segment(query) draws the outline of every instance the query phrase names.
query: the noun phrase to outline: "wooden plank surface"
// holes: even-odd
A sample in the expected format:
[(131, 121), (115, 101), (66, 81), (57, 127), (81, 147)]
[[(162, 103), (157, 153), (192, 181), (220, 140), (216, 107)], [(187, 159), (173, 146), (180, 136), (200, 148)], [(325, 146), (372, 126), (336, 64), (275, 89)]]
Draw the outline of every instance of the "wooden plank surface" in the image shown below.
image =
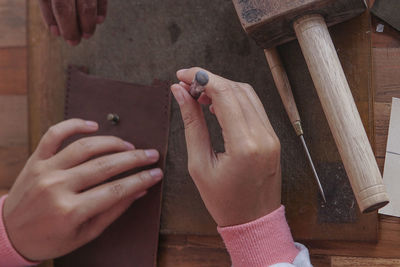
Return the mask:
[(160, 235), (160, 241), (158, 262), (158, 266), (173, 267), (200, 266), (231, 266), (230, 258), (221, 239), (214, 236), (201, 236), (179, 235)]
[[(385, 23), (385, 22), (376, 17), (372, 16), (372, 47), (375, 48), (389, 48), (400, 47), (400, 44), (399, 31), (398, 31)], [(383, 32), (378, 32), (376, 31), (378, 24), (380, 24), (384, 25), (384, 29)]]
[[(373, 72), (374, 108), (375, 119), (374, 123), (375, 149), (375, 154), (382, 171), (383, 170), (384, 160), (390, 115), (392, 97), (400, 97), (400, 33), (382, 20), (372, 15), (372, 36), (371, 40), (373, 64)], [(376, 32), (378, 24), (384, 25), (384, 29), (383, 32)], [(370, 6), (373, 6), (374, 0), (370, 0)]]
[(0, 95), (0, 126), (1, 124), (0, 139), (0, 188), (10, 188), (15, 179), (24, 166), (27, 159), (28, 151), (27, 118), (27, 100), (26, 96), (4, 95)]
[(26, 0), (0, 0), (0, 47), (22, 47), (26, 46)]
[(400, 258), (399, 252), (400, 250), (400, 219), (387, 216), (380, 215), (380, 220), (378, 232), (379, 234), (377, 243), (365, 242), (345, 242), (341, 241), (337, 242), (333, 241), (308, 241), (304, 242), (310, 250), (311, 254), (316, 255), (332, 255), (339, 256), (362, 257), (391, 258)]
[(375, 155), (378, 160), (378, 164), (383, 172), (385, 153), (386, 155), (386, 148), (387, 138), (389, 126), (391, 109), (391, 103), (387, 103), (374, 102), (375, 122)]
[(24, 47), (12, 47), (10, 48), (0, 48), (0, 95), (10, 95), (8, 94), (17, 95), (27, 95), (27, 49)]
[(26, 0), (0, 0), (0, 123), (1, 127), (0, 134), (0, 190), (4, 190), (2, 193), (9, 189), (23, 167), (28, 156), (28, 140), (27, 117), (27, 77), (26, 32)]
[(55, 67), (51, 65), (51, 60), (59, 60), (58, 51), (53, 51), (50, 47), (50, 42), (56, 42), (57, 40), (51, 37), (42, 19), (38, 1), (28, 1), (28, 23), (27, 27), (29, 31), (28, 62), (28, 88), (29, 110), (29, 131), (30, 151), (33, 152), (41, 137), (47, 130), (50, 126), (61, 120), (63, 116), (64, 98), (64, 93), (62, 89), (65, 85), (65, 78), (61, 81), (58, 79), (63, 70)]
[[(380, 217), (378, 243), (363, 242), (325, 241), (305, 241), (304, 243), (310, 250), (312, 262), (315, 267), (324, 267), (330, 266), (335, 263), (335, 266), (342, 262), (351, 262), (348, 258), (357, 262), (358, 258), (362, 262), (366, 261), (363, 258), (369, 258), (366, 262), (372, 263), (374, 258), (378, 258), (378, 262), (391, 263), (395, 260), (400, 260), (400, 219), (381, 215)], [(224, 246), (219, 237), (209, 236), (171, 235), (161, 235), (160, 240), (160, 245), (159, 266), (222, 266), (230, 266), (230, 262), (223, 250)], [(212, 255), (213, 263), (206, 260), (195, 262), (191, 261), (192, 257), (195, 258), (199, 255), (208, 255), (204, 252), (208, 252)], [(367, 264), (358, 266), (371, 266)], [(390, 266), (400, 266), (400, 265), (387, 265)], [(219, 258), (214, 256), (219, 254)], [(387, 258), (388, 261), (382, 260)], [(336, 262), (332, 259), (336, 259)]]
[[(42, 23), (36, 0), (30, 1), (29, 18), (30, 44), (29, 49), (30, 63), (29, 83), (31, 87), (30, 95), (31, 149), (35, 146), (41, 135), (49, 126), (62, 118), (64, 78), (63, 73), (69, 62), (88, 65), (97, 74), (115, 79), (150, 83), (155, 76), (165, 79), (174, 80), (173, 73), (176, 69), (186, 66), (184, 62), (205, 66), (211, 65), (211, 70), (228, 77), (252, 83), (257, 89), (260, 96), (264, 99), (273, 124), (280, 129), (278, 133), (286, 147), (297, 147), (298, 152), (286, 153), (286, 160), (296, 161), (296, 168), (308, 170), (299, 145), (291, 132), (290, 125), (281, 106), (270, 107), (269, 103), (280, 103), (279, 97), (272, 85), (261, 50), (248, 41), (248, 37), (240, 33), (240, 26), (237, 22), (235, 33), (231, 33), (232, 24), (226, 29), (223, 21), (232, 21), (236, 14), (232, 13), (230, 3), (219, 4), (209, 3), (219, 14), (221, 20), (219, 24), (212, 24), (220, 31), (225, 31), (227, 35), (218, 35), (208, 32), (203, 34), (199, 31), (200, 40), (186, 37), (191, 42), (185, 43), (181, 38), (182, 33), (175, 34), (183, 29), (195, 32), (197, 28), (209, 29), (209, 23), (203, 24), (202, 20), (192, 25), (187, 11), (177, 8), (172, 15), (179, 16), (186, 24), (177, 24), (172, 17), (157, 16), (163, 20), (163, 24), (179, 30), (172, 32), (165, 28), (165, 34), (148, 36), (146, 32), (115, 21), (117, 17), (126, 16), (122, 8), (115, 8), (116, 3), (112, 3), (112, 18), (106, 22), (104, 31), (123, 30), (120, 36), (115, 33), (111, 35), (114, 39), (109, 46), (105, 46), (106, 40), (101, 36), (97, 36), (92, 40), (73, 50), (49, 36)], [(194, 235), (184, 231), (177, 233), (179, 229), (188, 229), (186, 225), (191, 224), (193, 232), (215, 232), (215, 227), (201, 202), (200, 198), (188, 176), (184, 174), (176, 179), (170, 179), (170, 186), (176, 187), (180, 193), (195, 200), (190, 201), (177, 194), (167, 193), (165, 199), (164, 228), (161, 236), (159, 262), (161, 266), (231, 266), (219, 236)], [(379, 240), (378, 244), (363, 242), (332, 242), (322, 241), (305, 243), (311, 248), (313, 262), (318, 266), (329, 266), (332, 255), (393, 258), (398, 256), (400, 241), (400, 222), (396, 219), (381, 217), (379, 228)], [(311, 131), (309, 137), (311, 149), (317, 159), (329, 159), (333, 162), (338, 160), (337, 155), (328, 155), (324, 148), (329, 131), (320, 126), (325, 124), (320, 117), (312, 116), (314, 109), (307, 109), (307, 105), (318, 105), (314, 94), (300, 91), (295, 87), (298, 96), (313, 96), (309, 98), (305, 97), (300, 101), (309, 102), (300, 106), (310, 130), (312, 125), (317, 125), (321, 128), (321, 136)], [(346, 48), (345, 42), (336, 41), (341, 59), (349, 69), (345, 73), (356, 71), (370, 72), (369, 64), (360, 64), (363, 60), (362, 55)], [(353, 91), (366, 125), (372, 120), (368, 90)], [(179, 148), (172, 154), (185, 153), (181, 126), (177, 125), (171, 133), (174, 140), (171, 145)], [(187, 161), (181, 158), (168, 162), (171, 173), (184, 167)], [(350, 75), (357, 88), (368, 87), (369, 80), (362, 79), (360, 75)], [(139, 66), (149, 65), (152, 69), (139, 75), (132, 73), (132, 65)], [(142, 12), (133, 14), (146, 23), (147, 26), (156, 24), (162, 31), (163, 27), (149, 17), (144, 20)], [(86, 59), (105, 54), (105, 49), (113, 52), (105, 57), (103, 62), (94, 63)], [(130, 3), (132, 9), (151, 10), (148, 3)], [(229, 70), (232, 63), (249, 66), (246, 70), (235, 72)], [(312, 174), (306, 171), (303, 175), (309, 179), (305, 187), (313, 187)], [(226, 65), (219, 66), (215, 63), (227, 61), (222, 50), (227, 50), (231, 55)], [(143, 51), (148, 60), (144, 62), (135, 57), (135, 52)], [(195, 51), (200, 51), (198, 57), (183, 49), (190, 44)], [(175, 121), (181, 120), (176, 104), (172, 116)], [(296, 78), (298, 82), (307, 84), (307, 74)], [(287, 203), (291, 201), (291, 197), (287, 195), (289, 191), (286, 186), (283, 197)], [(129, 48), (118, 47), (119, 42), (131, 42)], [(162, 60), (158, 51), (172, 56)], [(288, 62), (293, 54), (286, 52), (283, 56)], [(161, 12), (157, 9), (168, 9), (163, 2), (154, 12)], [(165, 216), (173, 213), (177, 215), (174, 219), (166, 219)], [(147, 50), (150, 43), (156, 44), (151, 53)], [(352, 56), (358, 60), (356, 64), (348, 64)], [(314, 194), (310, 201), (317, 199), (317, 189), (313, 188)], [(211, 125), (213, 132), (218, 130), (214, 121)], [(122, 66), (127, 66), (122, 72), (114, 72)], [(297, 46), (289, 43), (283, 50)], [(167, 50), (160, 49), (166, 44), (171, 44)], [(68, 54), (73, 56), (68, 60), (64, 57)], [(338, 26), (337, 34), (344, 31)], [(132, 38), (141, 34), (141, 39)], [(355, 35), (351, 38), (366, 38)], [(349, 37), (343, 33), (343, 40)], [(384, 46), (386, 42), (380, 41), (380, 45)], [(94, 46), (93, 42), (98, 42), (99, 46)], [(296, 71), (289, 68), (288, 73)], [(183, 63), (177, 63), (176, 57)], [(117, 64), (108, 64), (112, 60)], [(219, 136), (213, 136), (214, 142)], [(184, 203), (177, 207), (175, 203)], [(343, 25), (345, 30), (350, 25)], [(190, 218), (183, 222), (184, 217)], [(203, 40), (209, 40), (205, 45)], [(208, 256), (212, 260), (205, 260)]]
[[(373, 68), (374, 70), (373, 83), (375, 95), (374, 101), (375, 123), (375, 154), (378, 159), (380, 159), (381, 169), (383, 169), (383, 164), (386, 151), (386, 145), (390, 115), (392, 97), (400, 97), (400, 47), (373, 47)], [(379, 39), (381, 35), (374, 35)]]
[(391, 103), (393, 97), (400, 95), (400, 64), (399, 60), (400, 56), (400, 48), (395, 47), (391, 48), (373, 48), (374, 77), (374, 82), (375, 96), (374, 101), (380, 103)]
[(332, 259), (331, 266), (334, 267), (367, 267), (365, 266), (372, 267), (391, 267), (400, 266), (400, 259), (393, 259), (371, 258), (366, 258), (344, 257), (333, 257)]

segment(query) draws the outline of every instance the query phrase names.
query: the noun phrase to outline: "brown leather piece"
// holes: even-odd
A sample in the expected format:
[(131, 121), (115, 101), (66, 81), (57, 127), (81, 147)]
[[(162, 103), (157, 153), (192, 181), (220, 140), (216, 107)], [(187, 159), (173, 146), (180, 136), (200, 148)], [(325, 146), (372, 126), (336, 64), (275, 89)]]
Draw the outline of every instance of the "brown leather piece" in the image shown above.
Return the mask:
[[(110, 135), (117, 136), (134, 144), (137, 149), (153, 148), (159, 151), (161, 157), (156, 166), (164, 169), (167, 149), (169, 126), (170, 102), (170, 91), (167, 83), (157, 81), (151, 86), (144, 86), (108, 80), (89, 75), (74, 67), (70, 67), (68, 76), (65, 112), (65, 119), (74, 118), (81, 118), (98, 122), (100, 127), (96, 135)], [(100, 267), (105, 266), (123, 267), (132, 266), (150, 267), (156, 265), (156, 261), (160, 221), (162, 184), (160, 183), (150, 189), (147, 195), (133, 203), (131, 207), (98, 238), (70, 254), (55, 260), (55, 267), (92, 266)], [(120, 120), (119, 124), (114, 124), (106, 119), (109, 113), (118, 114)], [(82, 136), (77, 136), (68, 140), (65, 145), (74, 141)], [(125, 173), (122, 177), (130, 173)]]

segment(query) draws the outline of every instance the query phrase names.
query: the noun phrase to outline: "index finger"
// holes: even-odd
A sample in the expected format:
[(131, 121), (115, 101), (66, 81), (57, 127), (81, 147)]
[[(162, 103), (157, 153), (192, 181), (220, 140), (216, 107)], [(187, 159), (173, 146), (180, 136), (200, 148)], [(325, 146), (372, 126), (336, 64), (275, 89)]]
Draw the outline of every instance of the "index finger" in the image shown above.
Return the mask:
[(71, 119), (62, 122), (51, 127), (49, 129), (42, 138), (34, 154), (41, 159), (47, 159), (54, 155), (58, 150), (64, 140), (73, 135), (77, 134), (92, 133), (98, 130), (98, 123), (90, 121), (86, 121), (79, 119)]
[(178, 79), (187, 84), (191, 84), (197, 72), (201, 70), (206, 71), (209, 77), (209, 81), (205, 88), (205, 94), (211, 99), (217, 119), (223, 131), (225, 142), (232, 142), (241, 141), (245, 135), (247, 124), (245, 120), (243, 112), (238, 100), (235, 95), (232, 88), (233, 88), (234, 84), (233, 82), (207, 71), (197, 67), (189, 69), (178, 71), (177, 74)]

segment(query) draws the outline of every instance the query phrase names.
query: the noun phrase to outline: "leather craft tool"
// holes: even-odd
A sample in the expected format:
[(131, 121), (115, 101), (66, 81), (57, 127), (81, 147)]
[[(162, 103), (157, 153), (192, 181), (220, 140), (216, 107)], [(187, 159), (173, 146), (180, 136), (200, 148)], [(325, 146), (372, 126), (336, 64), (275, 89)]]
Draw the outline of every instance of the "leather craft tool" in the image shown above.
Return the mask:
[(342, 67), (327, 27), (350, 19), (360, 14), (366, 10), (366, 3), (362, 0), (293, 0), (289, 1), (275, 0), (232, 0), (244, 29), (262, 48), (267, 49), (292, 40), (297, 37), (323, 108), (326, 117), (345, 167), (355, 196), (361, 212), (371, 212), (386, 205), (389, 201), (373, 152), (365, 131)]
[(264, 51), (269, 65), (271, 70), (274, 81), (280, 95), (286, 111), (290, 120), (295, 131), (297, 136), (300, 137), (301, 142), (312, 170), (322, 197), (325, 203), (327, 202), (325, 194), (313, 162), (304, 138), (304, 134), (300, 116), (297, 107), (290, 84), (288, 77), (278, 52), (276, 48), (272, 48), (270, 49), (265, 49)]

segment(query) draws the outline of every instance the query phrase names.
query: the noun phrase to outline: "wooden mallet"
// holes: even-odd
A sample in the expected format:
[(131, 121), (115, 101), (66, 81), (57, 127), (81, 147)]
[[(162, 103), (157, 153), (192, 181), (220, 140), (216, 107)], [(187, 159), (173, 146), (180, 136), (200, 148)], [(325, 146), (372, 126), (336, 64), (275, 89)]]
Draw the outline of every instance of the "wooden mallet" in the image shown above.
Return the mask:
[(364, 0), (233, 0), (235, 7), (245, 31), (264, 49), (268, 49), (297, 38), (300, 45), (333, 135), (350, 181), (354, 193), (361, 211), (365, 213), (376, 210), (386, 205), (389, 201), (376, 161), (340, 62), (327, 27), (350, 19), (365, 11), (366, 5)]

